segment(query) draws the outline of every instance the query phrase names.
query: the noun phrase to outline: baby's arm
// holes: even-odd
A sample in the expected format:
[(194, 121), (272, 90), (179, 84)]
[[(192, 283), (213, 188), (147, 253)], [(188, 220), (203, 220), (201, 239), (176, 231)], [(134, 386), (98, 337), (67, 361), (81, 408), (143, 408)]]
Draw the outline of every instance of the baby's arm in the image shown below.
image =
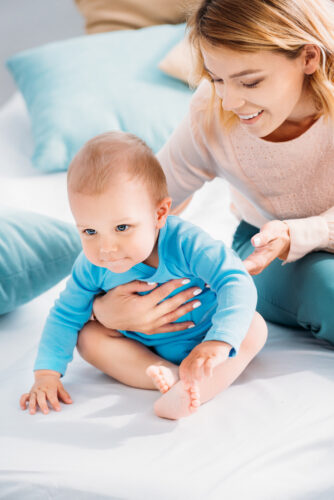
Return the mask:
[(65, 289), (57, 300), (50, 312), (45, 325), (40, 343), (37, 357), (34, 368), (35, 372), (35, 381), (29, 393), (21, 395), (20, 404), (22, 409), (26, 409), (27, 402), (31, 415), (35, 413), (38, 405), (44, 413), (48, 413), (48, 401), (55, 410), (60, 410), (59, 399), (66, 403), (70, 403), (71, 399), (60, 381), (60, 377), (65, 374), (67, 365), (72, 359), (74, 350), (77, 340), (78, 333), (90, 317), (92, 309), (92, 302), (94, 297), (100, 290), (98, 284), (100, 276), (99, 268), (94, 269), (82, 253), (76, 261)]

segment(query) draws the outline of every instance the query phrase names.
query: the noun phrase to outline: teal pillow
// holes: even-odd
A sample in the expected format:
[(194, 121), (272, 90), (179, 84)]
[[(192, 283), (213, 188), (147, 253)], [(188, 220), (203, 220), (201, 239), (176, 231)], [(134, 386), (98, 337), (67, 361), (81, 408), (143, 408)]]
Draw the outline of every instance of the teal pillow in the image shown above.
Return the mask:
[(54, 285), (70, 273), (74, 261), (81, 250), (81, 245), (79, 236), (75, 226), (52, 218), (34, 213), (20, 211), (8, 208), (2, 208), (0, 218), (0, 315), (9, 312), (18, 306), (29, 301)]
[(192, 93), (185, 84), (164, 74), (157, 66), (166, 53), (184, 36), (184, 25), (162, 25), (143, 29), (90, 35), (54, 43), (17, 54), (7, 61), (7, 65), (24, 97), (30, 115), (35, 146), (32, 162), (39, 170), (46, 171), (66, 170), (72, 157), (89, 138), (108, 130), (121, 130), (131, 132), (139, 136), (157, 153), (186, 112)]

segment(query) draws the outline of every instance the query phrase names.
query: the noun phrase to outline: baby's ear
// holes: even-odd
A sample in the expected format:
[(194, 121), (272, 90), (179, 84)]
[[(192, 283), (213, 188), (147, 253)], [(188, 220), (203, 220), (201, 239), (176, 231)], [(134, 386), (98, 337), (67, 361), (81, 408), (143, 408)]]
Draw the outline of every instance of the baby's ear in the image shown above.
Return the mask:
[(157, 228), (161, 228), (165, 225), (167, 217), (171, 208), (172, 200), (170, 197), (166, 197), (158, 203), (156, 210), (157, 222)]

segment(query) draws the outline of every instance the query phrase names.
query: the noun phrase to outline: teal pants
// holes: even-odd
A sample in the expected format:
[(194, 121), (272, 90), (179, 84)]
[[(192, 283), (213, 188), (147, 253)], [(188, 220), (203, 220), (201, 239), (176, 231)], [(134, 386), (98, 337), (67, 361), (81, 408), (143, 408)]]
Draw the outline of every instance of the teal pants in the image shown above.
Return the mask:
[[(327, 340), (334, 344), (334, 255), (326, 252), (312, 252), (295, 262), (284, 265), (278, 258), (258, 275), (253, 276), (258, 293), (258, 301), (257, 310), (266, 320), (287, 326), (304, 328), (309, 331), (317, 338)], [(242, 221), (239, 225), (235, 233), (232, 245), (243, 261), (252, 252), (253, 248), (250, 241), (251, 237), (260, 230)]]

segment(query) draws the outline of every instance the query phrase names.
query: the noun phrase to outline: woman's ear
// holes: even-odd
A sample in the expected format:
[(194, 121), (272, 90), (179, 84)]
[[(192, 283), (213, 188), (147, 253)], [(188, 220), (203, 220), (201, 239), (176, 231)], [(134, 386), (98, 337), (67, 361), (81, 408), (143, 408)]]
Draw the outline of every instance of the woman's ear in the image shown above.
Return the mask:
[(170, 197), (166, 197), (158, 203), (156, 210), (156, 215), (157, 219), (156, 223), (156, 227), (160, 229), (161, 228), (165, 225), (167, 217), (171, 208), (172, 200)]
[(321, 49), (316, 45), (315, 45), (308, 44), (304, 46), (303, 53), (304, 74), (309, 75), (313, 74), (318, 68), (320, 63)]

